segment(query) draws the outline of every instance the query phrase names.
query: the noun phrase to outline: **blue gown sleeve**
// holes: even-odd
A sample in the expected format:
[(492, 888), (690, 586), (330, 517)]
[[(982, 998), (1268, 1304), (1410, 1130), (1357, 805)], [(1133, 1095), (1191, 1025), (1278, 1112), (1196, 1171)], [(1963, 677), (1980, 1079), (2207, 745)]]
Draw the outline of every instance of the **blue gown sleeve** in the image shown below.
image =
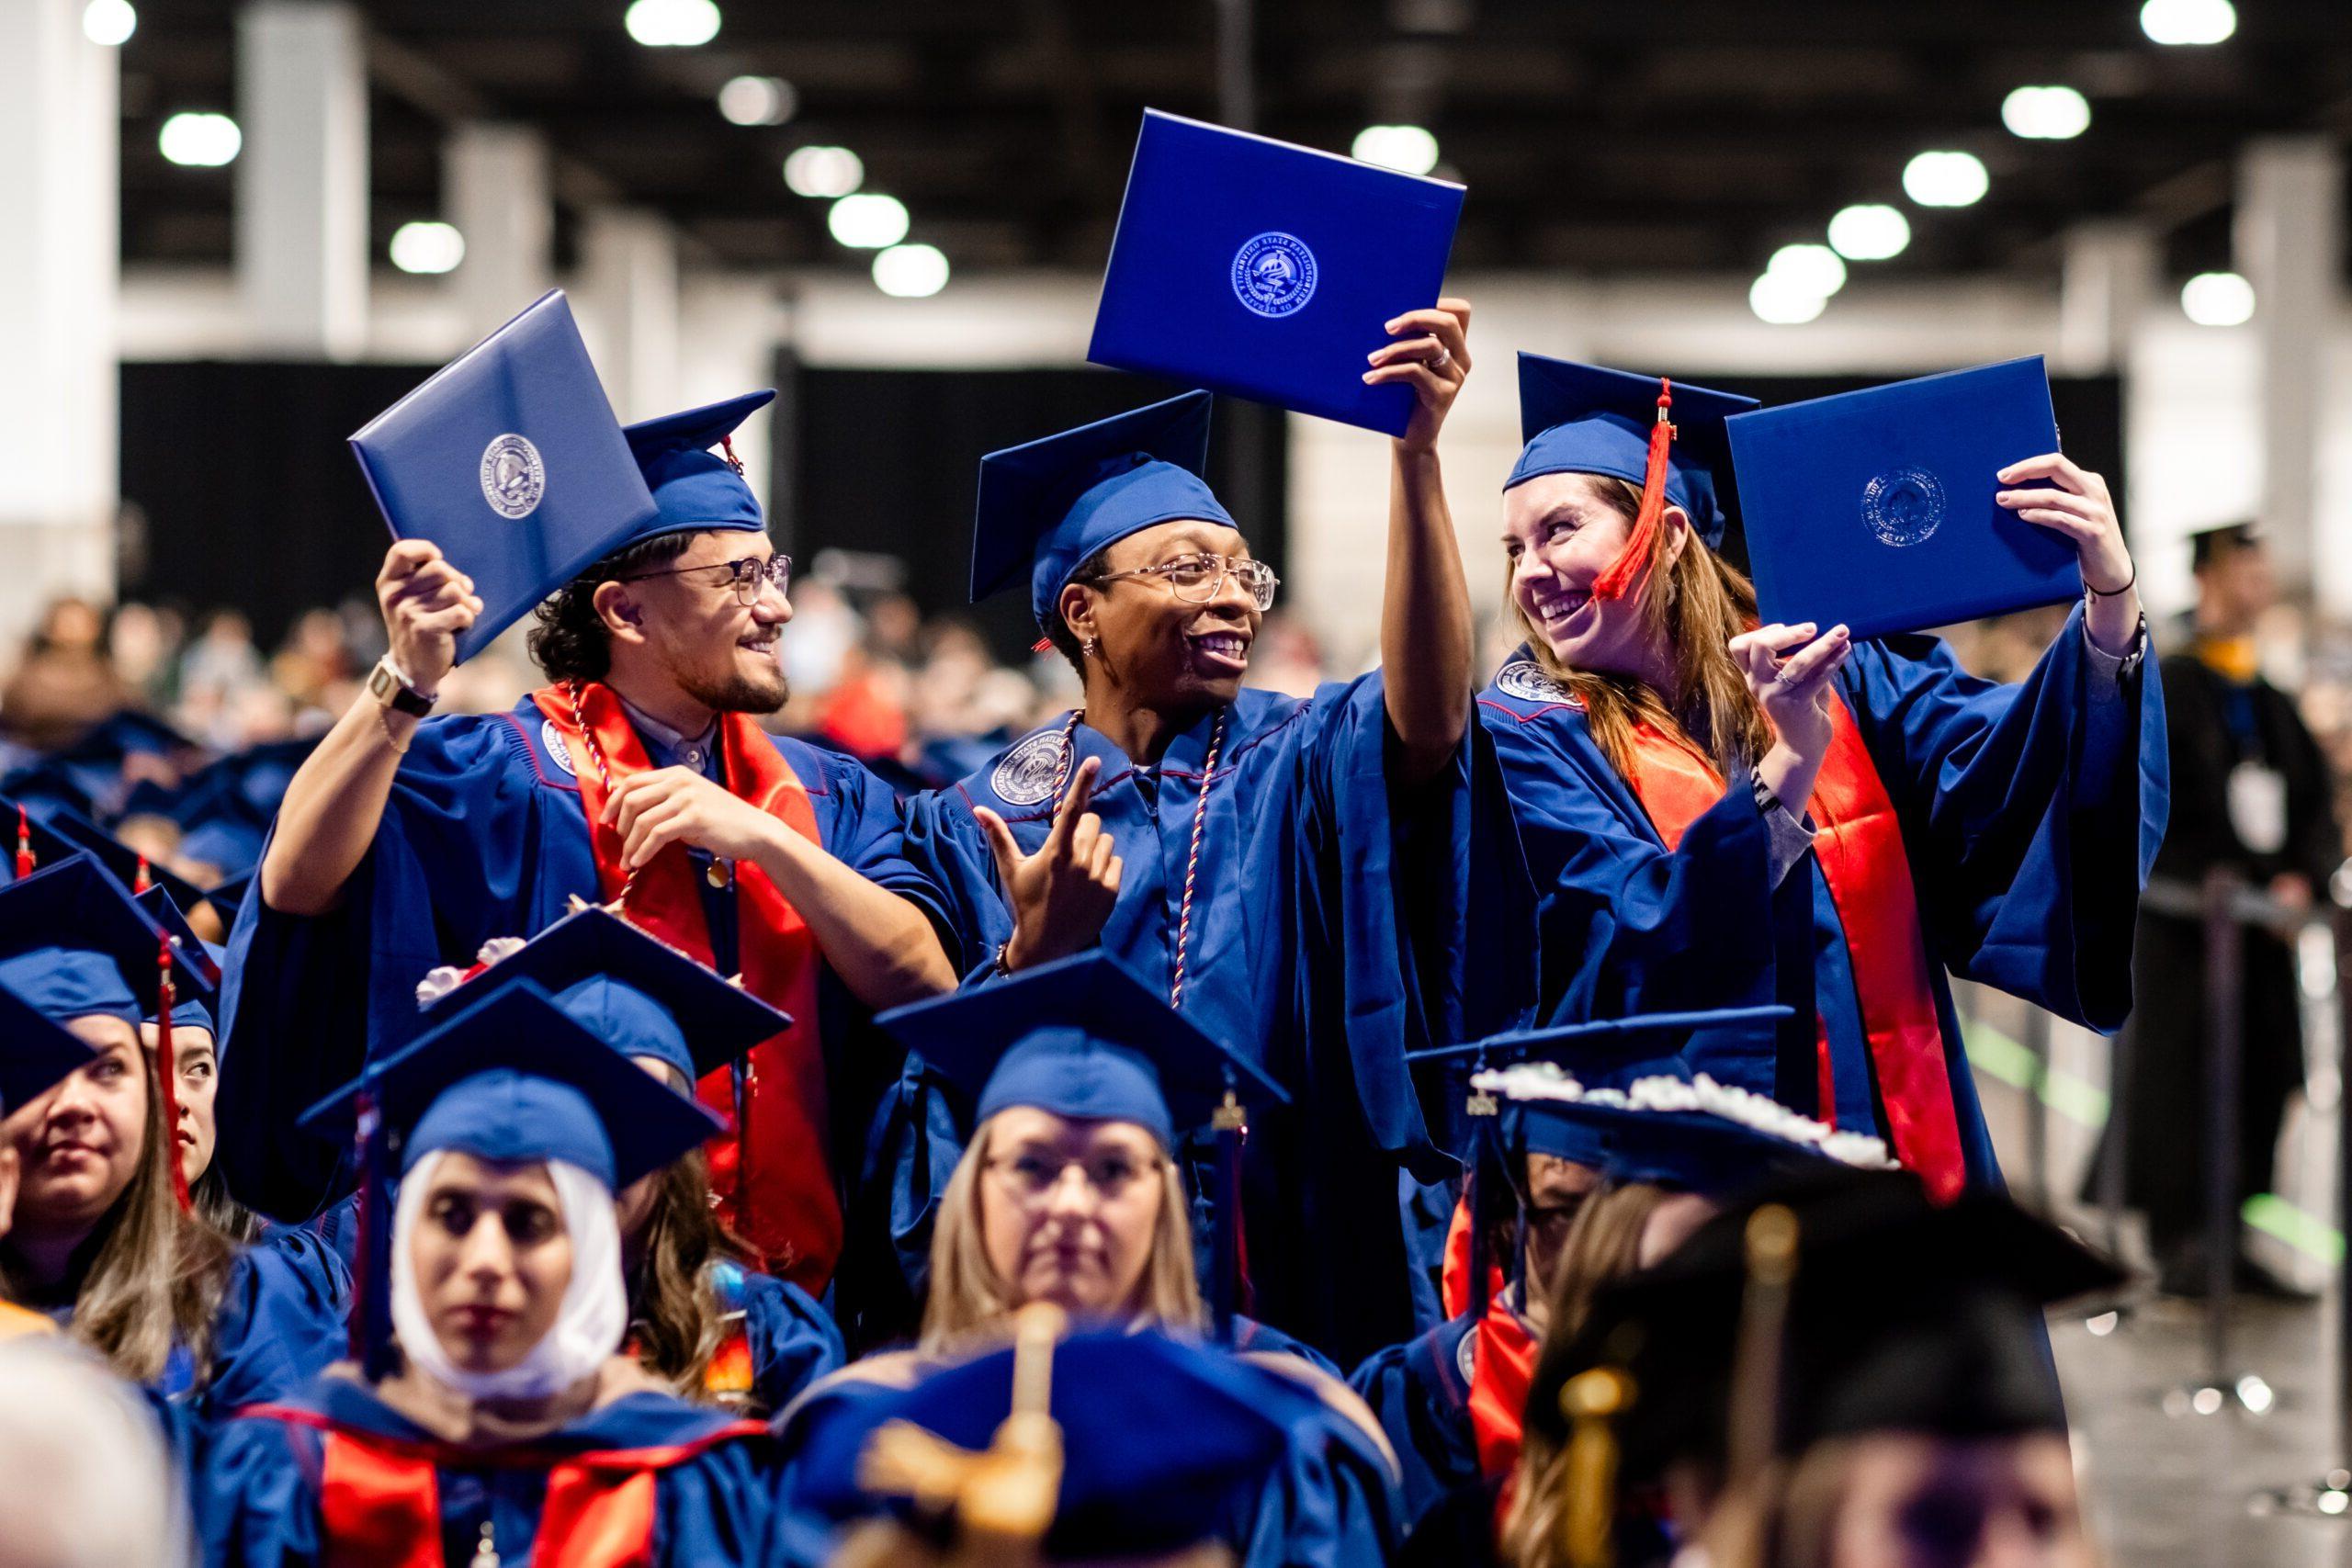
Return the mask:
[(825, 849), (866, 879), (915, 903), (939, 931), (944, 944), (952, 941), (944, 891), (907, 855), (905, 811), (897, 795), (880, 776), (854, 758), (819, 747), (778, 739), (777, 743), (798, 772), (811, 766), (820, 769), (831, 805), (821, 822)]
[(258, 1417), (229, 1421), (220, 1431), (204, 1461), (194, 1493), (193, 1508), (201, 1560), (207, 1568), (306, 1568), (323, 1562), (315, 1472), (294, 1434), (282, 1422)]
[(2080, 604), (2024, 682), (2007, 687), (1966, 673), (1940, 640), (1915, 636), (1859, 644), (1840, 681), (1900, 816), (1924, 916), (1939, 957), (1957, 973), (2012, 993), (2084, 1026), (2109, 1033), (2120, 1026), (2132, 1005), (2131, 952), (2138, 902), (2165, 828), (2169, 782), (2161, 683), (2140, 663), (2117, 685), (2090, 669)]
[(315, 1234), (301, 1228), (280, 1228), (244, 1250), (235, 1260), (215, 1322), (209, 1376), (198, 1396), (199, 1414), (207, 1420), (220, 1420), (246, 1404), (285, 1398), (346, 1355), (352, 1282), (343, 1260)]
[(650, 1558), (656, 1563), (695, 1564), (698, 1568), (756, 1568), (769, 1560), (776, 1482), (773, 1439), (763, 1438), (722, 1442), (687, 1462), (660, 1471), (656, 1487), (657, 1504)]
[(846, 1353), (841, 1332), (830, 1314), (800, 1287), (764, 1274), (745, 1274), (745, 1332), (752, 1360), (755, 1390), (763, 1409), (770, 1413), (782, 1412), (809, 1383), (846, 1364)]
[(1351, 1568), (1392, 1560), (1400, 1540), (1396, 1471), (1377, 1439), (1346, 1414), (1303, 1390), (1290, 1425), (1290, 1438), (1284, 1459), (1261, 1489), (1245, 1531), (1235, 1537), (1244, 1543), (1238, 1555), (1243, 1568)]
[(1453, 1358), (1469, 1325), (1467, 1319), (1452, 1321), (1408, 1342), (1377, 1351), (1359, 1366), (1348, 1383), (1371, 1409), (1397, 1460), (1401, 1474), (1400, 1517), (1404, 1532), (1409, 1534), (1424, 1515), (1448, 1495), (1480, 1479), (1476, 1441), (1463, 1400), (1467, 1396), (1451, 1367), (1439, 1365), (1436, 1357)]

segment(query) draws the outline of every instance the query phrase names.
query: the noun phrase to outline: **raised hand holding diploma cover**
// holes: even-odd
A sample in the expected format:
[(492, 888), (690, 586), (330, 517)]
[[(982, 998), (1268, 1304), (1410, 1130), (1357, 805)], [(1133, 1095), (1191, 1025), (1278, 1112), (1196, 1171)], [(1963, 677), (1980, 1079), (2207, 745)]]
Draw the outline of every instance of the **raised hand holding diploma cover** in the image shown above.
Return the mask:
[(356, 456), (396, 539), (428, 539), (473, 581), (485, 610), (456, 646), (459, 660), (469, 658), (532, 608), (551, 583), (561, 584), (616, 547), (655, 514), (656, 506), (609, 404), (561, 290), (551, 290), (470, 350), (429, 378), (349, 438)]
[(1917, 630), (2080, 597), (2084, 593), (2075, 544), (2061, 534), (2022, 520), (1996, 503), (1999, 469), (2059, 447), (2043, 360), (2035, 356), (1732, 416), (1727, 422), (1740, 509), (1763, 621), (1848, 626), (1857, 639)]
[(1389, 341), (1385, 323), (1407, 310), (1430, 308), (1438, 299), (1464, 187), (1148, 109), (1120, 214), (1088, 356), (1091, 362), (1160, 377), (1401, 436), (1412, 413), (1412, 393), (1403, 385), (1363, 385), (1368, 354)]

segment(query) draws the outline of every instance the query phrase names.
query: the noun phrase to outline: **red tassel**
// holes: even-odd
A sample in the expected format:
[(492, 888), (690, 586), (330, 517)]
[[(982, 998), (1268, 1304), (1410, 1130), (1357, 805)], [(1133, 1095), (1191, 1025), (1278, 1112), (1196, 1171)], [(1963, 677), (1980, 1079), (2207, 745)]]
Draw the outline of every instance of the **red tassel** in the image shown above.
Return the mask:
[(1033, 644), (1031, 650), (1032, 654), (1040, 654), (1050, 650), (1053, 646), (1051, 637), (1041, 637)]
[(1662, 377), (1656, 422), (1650, 434), (1641, 507), (1623, 553), (1593, 583), (1591, 592), (1595, 599), (1611, 600), (1623, 597), (1643, 577), (1662, 525), (1669, 452), (1676, 430), (1670, 422), (1671, 383)]
[(176, 1066), (173, 1044), (172, 1006), (175, 998), (172, 938), (164, 933), (159, 936), (159, 986), (158, 1040), (154, 1063), (162, 1116), (162, 1133), (167, 1145), (167, 1156), (175, 1199), (181, 1214), (188, 1213), (192, 1207), (189, 1189), (177, 1141), (179, 1106), (176, 1089)]
[(741, 478), (744, 472), (744, 466), (732, 446), (731, 434), (721, 436), (720, 443), (725, 458), (737, 477)]
[(17, 810), (17, 825), (15, 863), (15, 874), (17, 879), (25, 878), (33, 873), (36, 863), (32, 849), (28, 814), (25, 807), (19, 804)]
[(134, 894), (142, 894), (150, 890), (153, 885), (148, 858), (141, 854), (137, 857), (136, 870), (132, 890)]

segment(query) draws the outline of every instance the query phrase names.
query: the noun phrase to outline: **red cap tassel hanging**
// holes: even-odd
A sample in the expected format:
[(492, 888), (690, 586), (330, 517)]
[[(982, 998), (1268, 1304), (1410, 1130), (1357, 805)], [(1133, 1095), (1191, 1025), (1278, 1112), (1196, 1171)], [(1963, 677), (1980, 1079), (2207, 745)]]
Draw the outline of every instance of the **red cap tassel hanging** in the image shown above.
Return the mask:
[(142, 894), (150, 890), (153, 886), (150, 864), (147, 857), (142, 853), (138, 856), (132, 890), (133, 894)]
[(36, 864), (31, 844), (28, 818), (25, 807), (20, 804), (17, 807), (17, 840), (15, 860), (15, 875), (18, 880), (32, 874)]
[(166, 933), (159, 936), (159, 987), (158, 1037), (154, 1064), (163, 1123), (163, 1135), (166, 1143), (173, 1191), (179, 1212), (187, 1214), (192, 1208), (189, 1188), (178, 1144), (179, 1104), (176, 1090), (176, 1066), (172, 1036), (172, 1014), (174, 996), (172, 938)]
[(1610, 600), (1623, 597), (1645, 574), (1663, 522), (1669, 454), (1676, 429), (1670, 422), (1671, 382), (1661, 377), (1661, 389), (1657, 403), (1657, 419), (1650, 434), (1641, 505), (1626, 547), (1615, 562), (1594, 581), (1591, 592), (1594, 599)]

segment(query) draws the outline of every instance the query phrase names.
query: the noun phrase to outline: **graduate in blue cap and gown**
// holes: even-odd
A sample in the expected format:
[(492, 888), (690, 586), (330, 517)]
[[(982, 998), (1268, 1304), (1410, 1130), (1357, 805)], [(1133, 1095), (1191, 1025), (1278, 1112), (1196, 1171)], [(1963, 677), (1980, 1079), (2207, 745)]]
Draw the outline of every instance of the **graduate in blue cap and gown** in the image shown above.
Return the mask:
[[(41, 1311), (156, 1397), (202, 1414), (288, 1390), (329, 1363), (344, 1346), (348, 1278), (325, 1247), (299, 1241), (237, 1250), (190, 1210), (175, 1127), (180, 1123), (169, 1019), (179, 994), (202, 996), (209, 983), (199, 953), (191, 958), (100, 865), (76, 855), (0, 890), (0, 982), (17, 1001), (90, 1046), (92, 1059), (25, 1103), (9, 1105), (6, 1134), (20, 1179), (9, 1235), (0, 1241), (0, 1290), (19, 1305)], [(156, 1045), (143, 1045), (140, 1025), (151, 1017), (159, 1023)]]
[(1250, 1567), (1350, 1568), (1385, 1561), (1394, 1542), (1389, 1461), (1374, 1441), (1351, 1432), (1312, 1394), (1252, 1362), (1151, 1329), (1082, 1328), (1062, 1338), (1063, 1314), (1035, 1303), (1021, 1310), (1012, 1342), (859, 1403), (812, 1402), (793, 1411), (784, 1434), (796, 1454), (779, 1506), (777, 1568), (887, 1562), (897, 1568), (955, 1568), (983, 1563), (1234, 1562)]
[(369, 1068), (359, 1083), (316, 1109), (312, 1126), (372, 1125), (370, 1168), (396, 1180), (390, 1198), (370, 1179), (370, 1214), (390, 1214), (388, 1280), (371, 1284), (360, 1366), (340, 1366), (279, 1402), (250, 1406), (220, 1428), (208, 1452), (195, 1503), (206, 1562), (223, 1567), (334, 1562), (560, 1562), (723, 1563), (753, 1562), (767, 1524), (773, 1481), (764, 1427), (676, 1399), (623, 1349), (628, 1318), (615, 1195), (701, 1144), (715, 1119), (573, 1022), (535, 982), (520, 978), (499, 986)]
[[(800, 1287), (762, 1271), (713, 1209), (706, 1156), (696, 1149), (626, 1188), (618, 1202), (631, 1315), (630, 1348), (642, 1362), (687, 1399), (759, 1416), (773, 1416), (812, 1380), (838, 1368), (846, 1358), (840, 1330), (830, 1314)], [(546, 988), (571, 1020), (682, 1093), (789, 1023), (766, 1003), (600, 906), (585, 906), (526, 943), (493, 942), (474, 970), (434, 970), (418, 987), (428, 1026), (492, 987), (527, 977)]]
[[(1198, 391), (983, 458), (971, 582), (976, 598), (1023, 581), (1038, 627), (1081, 675), (1083, 706), (1026, 736), (960, 784), (909, 803), (908, 853), (943, 889), (969, 973), (1012, 973), (1096, 942), (1291, 1090), (1299, 1113), (1272, 1115), (1253, 1144), (1248, 1181), (1257, 1299), (1265, 1316), (1345, 1358), (1403, 1334), (1422, 1306), (1396, 1191), (1400, 1173), (1435, 1182), (1451, 1169), (1429, 1140), (1402, 1058), (1409, 1045), (1480, 1034), (1517, 1020), (1532, 988), (1493, 976), (1474, 991), (1461, 984), (1468, 950), (1484, 949), (1491, 971), (1525, 953), (1525, 893), (1504, 886), (1518, 870), (1491, 763), (1470, 726), (1472, 616), (1434, 457), (1436, 434), (1467, 369), (1467, 305), (1453, 299), (1396, 318), (1367, 378), (1411, 385), (1418, 398), (1408, 434), (1395, 443), (1380, 671), (1298, 698), (1245, 687), (1250, 646), (1279, 585), (1204, 479), (1211, 399)], [(913, 1275), (962, 1131), (911, 1074), (891, 1144), (893, 1224)], [(1032, 904), (1069, 910), (1035, 946), (1019, 920)]]
[(1891, 1163), (1878, 1139), (1836, 1133), (1762, 1096), (1716, 1083), (1676, 1055), (1698, 1031), (1766, 1040), (1786, 1010), (1770, 1006), (1610, 1020), (1521, 1032), (1419, 1055), (1419, 1063), (1467, 1081), (1474, 1205), (1487, 1245), (1457, 1247), (1447, 1261), (1448, 1323), (1365, 1359), (1350, 1380), (1376, 1413), (1402, 1466), (1409, 1561), (1492, 1561), (1520, 1447), (1521, 1413), (1539, 1348), (1550, 1336), (1570, 1331), (1600, 1282), (1663, 1252), (1713, 1211), (1709, 1201), (1782, 1168), (1826, 1158), (1869, 1168)]
[(2005, 686), (1967, 674), (1939, 639), (1907, 635), (1855, 642), (1842, 626), (1758, 626), (1751, 584), (1719, 555), (1725, 518), (1710, 469), (1724, 419), (1752, 400), (1523, 354), (1520, 392), (1526, 445), (1504, 488), (1510, 609), (1529, 637), (1480, 697), (1480, 716), (1501, 757), (1541, 910), (1544, 1012), (1552, 1020), (1775, 999), (1795, 1010), (1770, 1055), (1691, 1046), (1706, 1070), (1849, 1130), (1881, 1134), (1940, 1197), (1997, 1175), (1950, 996), (1948, 971), (1996, 987), (2086, 1026), (2112, 1032), (2127, 1014), (2135, 901), (2163, 830), (2167, 791), (2160, 690), (2142, 671), (2146, 640), (2128, 555), (2105, 482), (2058, 454), (2025, 455), (1997, 476), (1997, 503), (2076, 544), (2087, 595), (2024, 682)]
[[(0, 1122), (41, 1097), (59, 1081), (96, 1060), (96, 1053), (79, 1038), (0, 983)], [(0, 1239), (6, 1238), (21, 1175), (21, 1157), (12, 1140), (0, 1137)], [(0, 1298), (0, 1341), (26, 1333), (54, 1334), (56, 1325), (48, 1315)]]
[(786, 697), (775, 645), (792, 612), (785, 592), (789, 558), (774, 553), (759, 505), (731, 459), (710, 450), (774, 394), (763, 391), (627, 428), (659, 512), (571, 582), (546, 581), (530, 647), (550, 682), (504, 713), (421, 719), (456, 655), (457, 637), (488, 610), (463, 572), (421, 538), (394, 544), (376, 585), (390, 643), (387, 662), (295, 775), (231, 943), (220, 1108), (231, 1184), (244, 1200), (280, 1218), (300, 1219), (347, 1193), (352, 1175), (332, 1154), (273, 1135), (301, 1108), (415, 1032), (414, 984), (436, 965), (468, 963), (489, 939), (537, 933), (561, 917), (572, 897), (617, 905), (629, 919), (744, 985), (794, 1021), (700, 1089), (736, 1126), (710, 1154), (727, 1220), (788, 1279), (820, 1292), (832, 1276), (844, 1237), (834, 1145), (864, 1136), (865, 1098), (843, 1043), (861, 1011), (935, 993), (953, 982), (924, 879), (899, 856), (899, 812), (888, 787), (840, 753), (767, 735), (756, 722)]

